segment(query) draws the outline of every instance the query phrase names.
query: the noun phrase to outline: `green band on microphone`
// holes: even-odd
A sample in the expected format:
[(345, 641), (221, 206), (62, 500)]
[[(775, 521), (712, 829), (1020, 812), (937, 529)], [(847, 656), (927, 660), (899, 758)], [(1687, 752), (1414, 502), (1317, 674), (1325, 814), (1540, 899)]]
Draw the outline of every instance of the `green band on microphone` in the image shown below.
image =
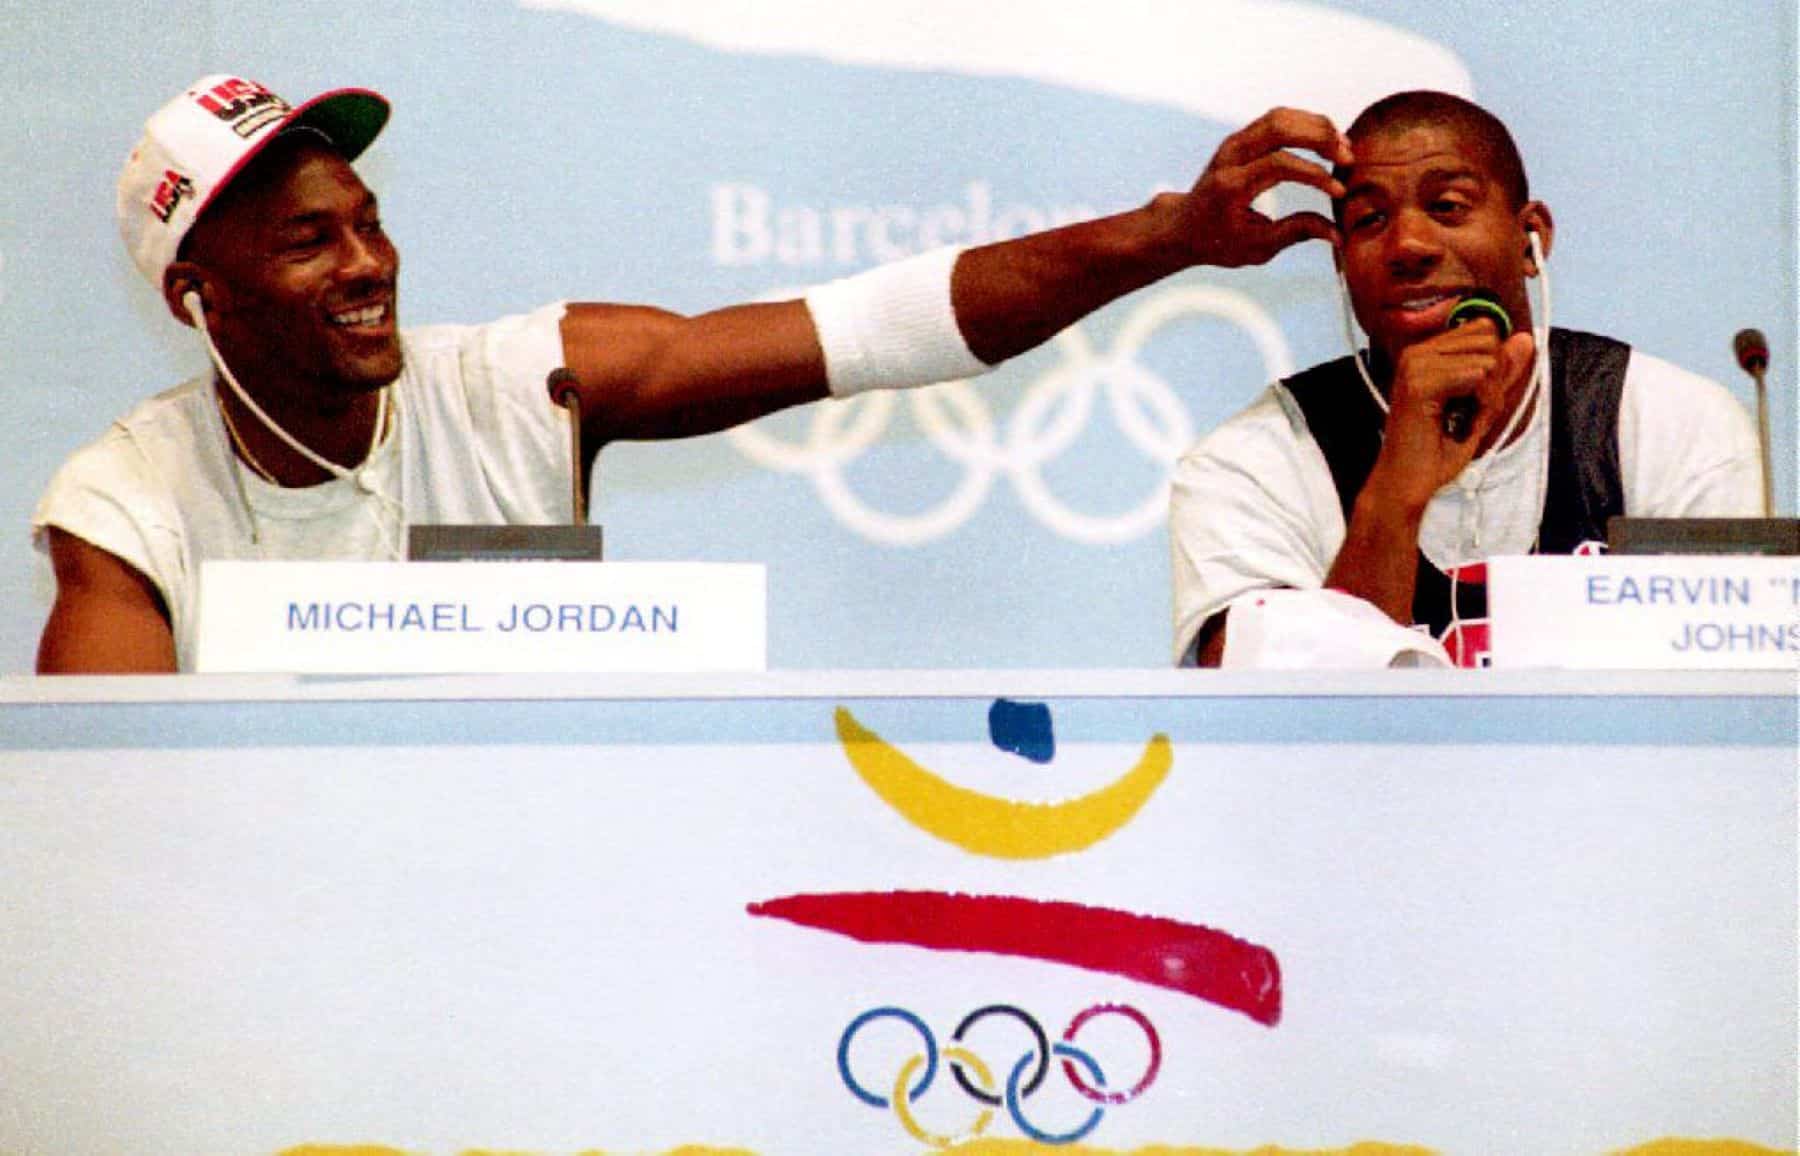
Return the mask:
[(1512, 324), (1505, 308), (1495, 299), (1482, 290), (1465, 295), (1452, 309), (1447, 319), (1445, 329), (1451, 329), (1482, 317), (1490, 318), (1494, 323), (1502, 341), (1512, 334)]

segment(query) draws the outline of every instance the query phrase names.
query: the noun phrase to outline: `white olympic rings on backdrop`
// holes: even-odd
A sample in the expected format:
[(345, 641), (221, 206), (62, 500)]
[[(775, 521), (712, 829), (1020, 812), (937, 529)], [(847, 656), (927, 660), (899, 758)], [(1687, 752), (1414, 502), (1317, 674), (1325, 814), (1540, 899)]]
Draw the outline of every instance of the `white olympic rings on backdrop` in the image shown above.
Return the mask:
[[(913, 547), (943, 536), (964, 524), (979, 509), (998, 475), (1006, 473), (1027, 510), (1043, 525), (1067, 539), (1091, 545), (1117, 544), (1134, 539), (1163, 524), (1173, 464), (1195, 439), (1190, 413), (1167, 382), (1137, 359), (1138, 350), (1166, 323), (1188, 316), (1220, 317), (1244, 331), (1254, 341), (1269, 381), (1293, 373), (1292, 357), (1278, 326), (1250, 296), (1219, 286), (1185, 286), (1154, 293), (1134, 308), (1106, 353), (1097, 352), (1080, 326), (1071, 326), (1052, 341), (1063, 360), (1027, 386), (1002, 435), (981, 391), (962, 380), (904, 394), (915, 421), (936, 448), (965, 471), (955, 489), (933, 508), (912, 515), (873, 509), (856, 494), (842, 471), (883, 437), (901, 394), (879, 391), (813, 406), (803, 442), (783, 440), (756, 425), (739, 426), (728, 435), (743, 455), (771, 470), (806, 474), (840, 523), (873, 542)], [(1136, 449), (1163, 469), (1161, 480), (1141, 503), (1118, 513), (1094, 515), (1074, 509), (1051, 491), (1041, 469), (1069, 449), (1092, 419), (1096, 391), (1103, 386), (1112, 420)]]

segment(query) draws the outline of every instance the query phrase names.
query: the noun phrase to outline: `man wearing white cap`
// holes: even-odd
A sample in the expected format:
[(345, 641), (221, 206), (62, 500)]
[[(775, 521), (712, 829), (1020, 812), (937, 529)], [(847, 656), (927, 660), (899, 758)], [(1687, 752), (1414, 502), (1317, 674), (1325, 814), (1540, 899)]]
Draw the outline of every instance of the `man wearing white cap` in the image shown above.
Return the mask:
[(1342, 195), (1328, 169), (1284, 150), (1302, 147), (1341, 164), (1348, 148), (1325, 118), (1278, 109), (1228, 139), (1193, 189), (1111, 217), (979, 248), (935, 251), (812, 290), (801, 300), (733, 307), (690, 318), (643, 306), (562, 303), (486, 325), (397, 328), (397, 252), (382, 228), (376, 200), (349, 165), (382, 130), (390, 107), (378, 93), (344, 88), (295, 107), (248, 79), (217, 74), (198, 81), (152, 116), (120, 179), (118, 215), (128, 251), (178, 320), (200, 330), (216, 370), (144, 402), (61, 468), (34, 513), (34, 538), (51, 557), (58, 592), (39, 646), (39, 671), (173, 671), (191, 663), (198, 568), (208, 558), (398, 558), (409, 523), (551, 524), (569, 519), (567, 420), (545, 397), (546, 374), (565, 365), (579, 382), (585, 456), (612, 440), (678, 437), (717, 431), (799, 402), (971, 376), (1031, 347), (1108, 301), (1188, 266), (1258, 264), (1295, 242), (1333, 235), (1325, 216), (1300, 212), (1272, 222), (1250, 207), (1255, 196), (1286, 180)]

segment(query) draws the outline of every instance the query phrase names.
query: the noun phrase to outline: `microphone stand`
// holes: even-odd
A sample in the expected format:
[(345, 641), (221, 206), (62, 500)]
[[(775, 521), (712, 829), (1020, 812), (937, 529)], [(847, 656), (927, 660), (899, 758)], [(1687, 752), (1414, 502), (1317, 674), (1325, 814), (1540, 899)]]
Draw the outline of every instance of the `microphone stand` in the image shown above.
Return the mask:
[(1765, 516), (1773, 517), (1775, 513), (1771, 453), (1771, 439), (1767, 393), (1764, 377), (1764, 367), (1759, 365), (1750, 372), (1755, 383), (1757, 403), (1759, 448), (1761, 453), (1763, 492)]
[(416, 525), (408, 528), (408, 558), (415, 560), (567, 560), (599, 562), (603, 557), (602, 527), (588, 525), (588, 501), (581, 441), (582, 424), (578, 377), (568, 368), (557, 368), (548, 375), (545, 385), (551, 402), (569, 413), (570, 480), (572, 520), (567, 524), (529, 525)]
[(566, 367), (556, 369), (549, 374), (546, 386), (553, 402), (567, 411), (570, 419), (570, 470), (572, 525), (586, 525), (588, 518), (588, 498), (582, 459), (582, 429), (581, 404), (576, 375)]
[(1764, 517), (1774, 517), (1775, 513), (1770, 430), (1765, 375), (1769, 357), (1768, 344), (1760, 331), (1755, 329), (1743, 329), (1733, 337), (1733, 350), (1741, 368), (1752, 377), (1755, 387), (1757, 406), (1758, 438), (1762, 469)]

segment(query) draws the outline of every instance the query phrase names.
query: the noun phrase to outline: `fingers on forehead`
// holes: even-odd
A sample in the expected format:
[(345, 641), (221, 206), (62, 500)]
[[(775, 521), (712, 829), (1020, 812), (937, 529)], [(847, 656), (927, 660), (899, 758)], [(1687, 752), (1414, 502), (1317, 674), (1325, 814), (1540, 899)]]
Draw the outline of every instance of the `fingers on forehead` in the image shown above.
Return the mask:
[(1275, 108), (1227, 139), (1220, 151), (1231, 163), (1241, 163), (1258, 155), (1282, 148), (1295, 147), (1308, 149), (1334, 161), (1348, 162), (1351, 157), (1348, 142), (1328, 118), (1320, 114), (1292, 108)]
[(1344, 189), (1330, 171), (1317, 163), (1285, 151), (1276, 151), (1257, 161), (1253, 167), (1253, 183), (1264, 189), (1288, 180), (1312, 186), (1334, 197), (1343, 195)]
[(1336, 229), (1329, 219), (1320, 214), (1309, 212), (1297, 212), (1281, 218), (1277, 223), (1278, 234), (1282, 247), (1312, 239), (1331, 241), (1335, 239)]

